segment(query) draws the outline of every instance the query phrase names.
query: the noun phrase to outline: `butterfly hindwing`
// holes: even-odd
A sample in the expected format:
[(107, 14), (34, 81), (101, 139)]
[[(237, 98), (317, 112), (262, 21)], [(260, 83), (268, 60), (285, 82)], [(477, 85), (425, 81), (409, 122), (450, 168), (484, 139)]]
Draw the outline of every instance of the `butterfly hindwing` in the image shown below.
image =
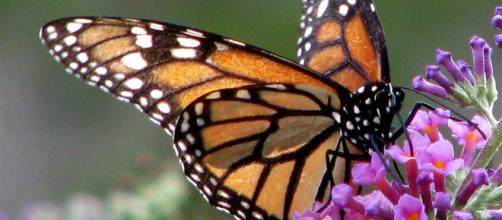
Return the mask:
[[(276, 85), (256, 85), (215, 91), (197, 99), (184, 110), (177, 124), (175, 135), (175, 147), (187, 178), (196, 185), (210, 203), (233, 214), (240, 219), (291, 219), (293, 211), (303, 211), (311, 209), (327, 168), (325, 163), (326, 151), (335, 149), (340, 137), (339, 126), (332, 117), (333, 109), (340, 109), (340, 99), (336, 95), (314, 86), (300, 85)], [(345, 163), (341, 158), (334, 167), (341, 170)]]
[(143, 20), (115, 18), (81, 17), (58, 19), (47, 24), (41, 29), (40, 37), (56, 60), (66, 66), (67, 72), (124, 100), (133, 104), (150, 116), (152, 120), (165, 128), (169, 133), (173, 132), (174, 124), (180, 113), (191, 102), (202, 95), (214, 90), (237, 87), (245, 85), (271, 83), (308, 84), (318, 86), (337, 95), (343, 88), (294, 63), (267, 52), (234, 40), (197, 30), (165, 23)]
[(303, 14), (301, 22), (301, 34), (298, 43), (297, 59), (301, 64), (328, 76), (333, 80), (341, 84), (350, 90), (355, 91), (369, 81), (390, 81), (389, 67), (384, 35), (376, 13), (374, 5), (372, 0), (304, 0), (303, 5)]

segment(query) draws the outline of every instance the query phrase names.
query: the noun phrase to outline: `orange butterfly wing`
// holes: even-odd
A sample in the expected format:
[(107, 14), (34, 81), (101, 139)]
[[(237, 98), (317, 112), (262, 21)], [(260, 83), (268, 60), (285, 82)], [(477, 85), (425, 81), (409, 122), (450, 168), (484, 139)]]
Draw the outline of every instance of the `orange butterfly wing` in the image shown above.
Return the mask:
[(278, 83), (295, 84), (301, 83), (318, 86), (336, 94), (344, 90), (340, 86), (294, 63), (259, 49), (234, 40), (190, 28), (157, 22), (144, 20), (114, 18), (74, 17), (49, 22), (41, 29), (40, 37), (52, 56), (66, 67), (67, 72), (96, 86), (122, 100), (133, 104), (150, 116), (151, 120), (165, 128), (168, 133), (173, 133), (176, 120), (183, 109), (195, 99), (211, 91), (220, 89), (237, 87), (245, 85)]
[(304, 0), (303, 5), (303, 15), (301, 21), (301, 33), (298, 45), (297, 59), (299, 63), (327, 76), (352, 91), (356, 90), (368, 82), (373, 81), (390, 81), (389, 68), (386, 46), (383, 32), (373, 5), (373, 0), (353, 0), (349, 1), (335, 0)]

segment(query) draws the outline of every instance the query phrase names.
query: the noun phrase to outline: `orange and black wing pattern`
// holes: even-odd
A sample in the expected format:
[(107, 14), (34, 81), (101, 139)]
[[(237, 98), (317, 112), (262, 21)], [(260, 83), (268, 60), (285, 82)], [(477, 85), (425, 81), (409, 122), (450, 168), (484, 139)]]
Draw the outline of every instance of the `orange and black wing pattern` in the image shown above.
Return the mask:
[[(342, 144), (340, 125), (332, 116), (333, 112), (340, 110), (341, 98), (317, 86), (272, 84), (274, 85), (256, 85), (215, 91), (197, 99), (184, 110), (177, 124), (174, 140), (176, 149), (186, 176), (201, 192), (208, 201), (215, 206), (234, 215), (238, 219), (292, 219), (293, 213), (311, 210), (315, 200), (328, 200), (328, 177), (339, 181), (347, 178), (345, 172), (332, 172), (345, 169), (362, 154), (354, 148), (350, 150)], [(325, 162), (328, 151), (335, 151), (348, 157), (339, 158), (329, 165)]]
[(40, 38), (54, 58), (65, 66), (68, 73), (86, 81), (91, 85), (98, 87), (122, 100), (133, 104), (141, 111), (145, 112), (151, 120), (165, 128), (168, 133), (173, 134), (176, 120), (182, 110), (197, 98), (211, 91), (227, 88), (233, 88), (246, 85), (279, 83), (292, 84), (302, 83), (317, 86), (336, 94), (345, 89), (303, 67), (267, 52), (234, 40), (190, 28), (153, 21), (132, 19), (87, 17), (74, 17), (51, 21), (40, 30)]
[(368, 82), (375, 81), (390, 81), (388, 58), (384, 35), (376, 13), (374, 4), (372, 0), (303, 0), (303, 14), (300, 25), (301, 33), (298, 43), (297, 59), (299, 63), (327, 76), (352, 91), (356, 90)]

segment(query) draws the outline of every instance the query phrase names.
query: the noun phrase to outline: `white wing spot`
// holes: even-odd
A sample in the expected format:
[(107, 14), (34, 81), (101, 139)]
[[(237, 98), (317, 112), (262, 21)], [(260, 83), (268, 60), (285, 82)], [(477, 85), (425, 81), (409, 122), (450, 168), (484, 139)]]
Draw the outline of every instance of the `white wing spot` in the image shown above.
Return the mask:
[(52, 32), (54, 33), (49, 34), (48, 38), (49, 40), (53, 40), (53, 39), (57, 38), (58, 34), (57, 32)]
[(57, 44), (54, 46), (54, 51), (57, 52), (61, 51), (63, 48), (61, 45)]
[(153, 89), (150, 93), (151, 98), (156, 99), (158, 99), (162, 97), (163, 96), (163, 92), (162, 91), (157, 89)]
[(354, 124), (353, 126), (352, 122), (348, 121), (346, 123), (346, 128), (349, 130), (353, 130), (354, 128)]
[(77, 38), (73, 35), (71, 35), (66, 37), (65, 36), (64, 41), (67, 46), (70, 46), (74, 44), (75, 42), (76, 44)]
[(341, 115), (337, 112), (332, 112), (332, 115), (334, 119), (335, 119), (337, 123), (341, 123)]
[(200, 102), (196, 104), (195, 107), (195, 111), (197, 115), (201, 115), (203, 111), (204, 104), (201, 102)]
[(132, 53), (122, 57), (121, 62), (128, 67), (134, 69), (134, 70), (138, 70), (142, 69), (148, 65), (147, 61), (145, 60), (139, 52), (135, 52), (137, 53)]
[(157, 113), (153, 113), (152, 116), (153, 117), (158, 120), (160, 121), (164, 120), (164, 117), (161, 115)]
[(323, 0), (319, 5), (318, 9), (317, 10), (317, 16), (318, 18), (322, 17), (328, 7), (329, 3), (329, 0)]
[(108, 71), (107, 70), (105, 67), (99, 67), (97, 68), (96, 68), (94, 72), (98, 74), (99, 75), (106, 75)]
[(245, 43), (242, 43), (242, 42), (231, 39), (225, 38), (224, 40), (231, 43), (242, 46), (245, 46)]
[(153, 44), (152, 37), (151, 35), (137, 35), (136, 38), (135, 44), (140, 47), (144, 48), (148, 48), (152, 47)]
[(373, 122), (376, 124), (380, 124), (380, 118), (377, 116), (376, 115), (373, 119)]
[(167, 114), (171, 112), (171, 108), (169, 104), (165, 102), (161, 102), (157, 104), (157, 109), (163, 113)]
[(129, 79), (125, 82), (124, 83), (125, 86), (133, 90), (136, 90), (141, 88), (144, 84), (144, 83), (141, 79), (137, 78), (133, 78)]
[(68, 56), (68, 52), (64, 52), (61, 54), (61, 58), (66, 58)]
[(95, 75), (94, 75), (90, 77), (90, 80), (94, 82), (98, 82), (100, 79), (100, 77)]
[(205, 125), (205, 121), (202, 119), (198, 118), (197, 120), (197, 124), (198, 126), (202, 126)]
[(146, 97), (140, 97), (139, 100), (141, 106), (147, 106), (148, 105), (148, 101)]
[(222, 51), (229, 49), (229, 47), (225, 44), (220, 43), (216, 42), (215, 43), (215, 44), (217, 48), (217, 50)]
[(125, 77), (126, 76), (122, 73), (118, 73), (113, 76), (116, 80), (123, 80)]
[(77, 23), (71, 22), (66, 25), (66, 30), (67, 28), (68, 32), (72, 33), (76, 31), (77, 31), (82, 28), (83, 24), (81, 23)]
[(87, 67), (83, 67), (80, 69), (80, 73), (84, 74), (85, 73), (89, 70), (88, 69)]
[(164, 26), (160, 24), (154, 23), (153, 22), (149, 24), (149, 27), (152, 29), (162, 31), (164, 30)]
[(360, 112), (360, 110), (358, 106), (356, 105), (355, 104), (353, 109), (355, 114), (359, 114)]
[(248, 90), (239, 90), (238, 92), (237, 90), (236, 96), (239, 98), (245, 99), (249, 99), (251, 98), (250, 94)]
[(348, 14), (349, 8), (347, 5), (343, 4), (341, 5), (340, 6), (338, 12), (339, 10), (339, 12), (342, 16), (346, 16)]
[(198, 47), (200, 45), (200, 41), (197, 40), (192, 38), (178, 37), (177, 40), (180, 45), (184, 47)]
[(144, 28), (140, 27), (132, 27), (131, 29), (131, 33), (138, 35), (142, 35), (147, 34), (147, 32)]
[(189, 35), (197, 37), (204, 37), (204, 34), (198, 31), (197, 31), (190, 29), (186, 29), (186, 33)]
[(307, 14), (311, 14), (313, 11), (313, 6), (312, 6), (308, 7), (308, 8), (306, 12)]
[(348, 3), (352, 5), (355, 5), (357, 1), (358, 0), (347, 0)]
[(53, 26), (49, 26), (46, 28), (46, 32), (49, 33), (51, 33), (55, 31), (55, 27)]
[(311, 44), (312, 43), (309, 42), (305, 43), (304, 47), (305, 51), (309, 51), (311, 48)]
[(210, 95), (206, 96), (206, 99), (219, 99), (221, 97), (221, 93), (218, 91), (211, 93)]
[(175, 48), (171, 49), (171, 54), (173, 57), (181, 59), (186, 58), (195, 58), (196, 56), (196, 52), (198, 52), (194, 49), (182, 48)]
[(75, 70), (79, 67), (78, 63), (74, 62), (71, 62), (69, 65), (70, 68), (74, 70)]
[(193, 145), (195, 143), (195, 139), (192, 134), (187, 134), (186, 137), (188, 142)]
[(113, 82), (111, 80), (107, 80), (104, 82), (105, 86), (112, 88), (111, 87), (113, 86)]
[(93, 20), (82, 18), (78, 18), (74, 20), (75, 22), (82, 23), (91, 23), (92, 21)]
[(311, 34), (313, 30), (312, 26), (308, 26), (305, 30), (304, 36), (305, 38), (309, 36), (311, 35), (309, 34)]
[(123, 91), (119, 93), (121, 94), (120, 95), (123, 97), (130, 98), (134, 96), (134, 94), (132, 92), (128, 91)]
[(84, 63), (88, 61), (89, 60), (89, 56), (86, 54), (88, 53), (82, 52), (80, 53), (76, 56), (76, 57), (79, 62)]
[(371, 3), (370, 6), (372, 12), (375, 12), (376, 10), (376, 9), (373, 3)]

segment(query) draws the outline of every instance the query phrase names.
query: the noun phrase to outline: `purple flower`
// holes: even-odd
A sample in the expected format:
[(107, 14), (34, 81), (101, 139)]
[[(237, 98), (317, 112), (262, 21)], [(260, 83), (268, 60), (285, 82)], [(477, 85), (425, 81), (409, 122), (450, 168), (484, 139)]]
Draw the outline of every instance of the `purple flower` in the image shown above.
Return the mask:
[(490, 181), (498, 185), (502, 184), (502, 163), (493, 173), (490, 177)]
[(473, 214), (471, 214), (467, 212), (454, 211), (453, 214), (453, 219), (456, 220), (472, 220), (474, 219), (472, 215)]
[(472, 50), (474, 67), (475, 73), (479, 76), (483, 75), (485, 64), (484, 65), (485, 60), (484, 53), (484, 49), (486, 45), (486, 41), (482, 38), (478, 36), (473, 36), (470, 41), (471, 48)]
[(451, 195), (450, 193), (437, 192), (435, 196), (435, 199), (433, 205), (437, 210), (436, 215), (438, 219), (446, 219), (448, 211), (450, 210), (452, 206), (452, 202)]
[(447, 124), (451, 113), (447, 110), (445, 110), (438, 108), (432, 112), (428, 112), (420, 110), (416, 113), (413, 120), (410, 125), (410, 128), (414, 129), (427, 135), (431, 142), (435, 142), (441, 138), (441, 134), (439, 132), (438, 128), (443, 125)]
[(393, 204), (379, 191), (374, 191), (369, 194), (362, 196), (357, 196), (356, 199), (364, 204), (365, 212), (364, 214), (375, 219), (392, 219), (394, 215), (393, 208)]
[(343, 184), (338, 184), (334, 186), (331, 192), (331, 198), (333, 203), (342, 208), (347, 209), (353, 210), (360, 213), (364, 213), (364, 206), (359, 201), (355, 200), (354, 196), (354, 192), (352, 186), (342, 183)]
[(448, 122), (448, 126), (451, 130), (453, 135), (462, 146), (463, 144), (462, 158), (468, 166), (471, 162), (472, 158), (476, 148), (480, 149), (485, 146), (488, 139), (491, 135), (491, 127), (489, 123), (483, 117), (476, 115), (472, 120), (483, 133), (486, 137), (486, 140), (483, 136), (477, 129), (465, 122), (451, 120)]
[[(495, 9), (495, 15), (492, 20), (492, 25), (497, 28), (502, 29), (502, 6), (500, 6)], [(499, 34), (495, 36), (495, 41), (498, 47), (501, 48), (502, 48), (502, 34)]]
[(307, 211), (301, 214), (297, 212), (296, 211), (293, 215), (293, 219), (296, 220), (340, 220), (340, 214), (339, 216), (340, 211), (338, 207), (335, 205), (331, 203), (327, 204), (327, 205), (323, 210), (323, 204), (318, 202), (317, 201), (314, 205), (313, 211)]
[(364, 186), (375, 186), (379, 190), (393, 203), (397, 203), (399, 197), (399, 193), (394, 189), (385, 177), (386, 171), (380, 159), (376, 153), (371, 153), (371, 163), (360, 163), (355, 165), (352, 169), (352, 182), (359, 185)]
[(452, 57), (451, 53), (438, 49), (436, 51), (436, 61), (445, 68), (446, 71), (451, 75), (454, 80), (460, 82), (464, 82), (466, 79), (454, 61)]
[(445, 89), (445, 90), (450, 91), (450, 90), (454, 85), (445, 75), (440, 72), (440, 68), (438, 66), (432, 65), (428, 65), (430, 66), (426, 66), (426, 79), (428, 80), (432, 80), (436, 81), (439, 85)]
[(425, 92), (438, 97), (446, 98), (450, 95), (449, 94), (443, 87), (431, 83), (426, 81), (423, 77), (419, 76), (418, 76), (413, 79), (412, 84), (413, 88), (418, 91)]
[(452, 173), (463, 166), (464, 163), (462, 159), (454, 159), (454, 154), (453, 145), (449, 141), (442, 139), (432, 144), (423, 151), (417, 152), (417, 161), (418, 159), (420, 169), (445, 175), (448, 175)]
[(491, 220), (502, 220), (502, 209), (498, 209), (500, 210), (489, 210), (488, 213), (490, 217)]
[(470, 180), (464, 189), (459, 194), (457, 199), (459, 204), (465, 204), (468, 200), (474, 193), (477, 189), (484, 185), (488, 184), (489, 179), (488, 174), (485, 169), (474, 169), (476, 170), (472, 170), (472, 174)]
[[(396, 145), (391, 146), (389, 149), (385, 150), (385, 153), (391, 157), (394, 160), (405, 165), (405, 168), (408, 180), (409, 188), (409, 193), (414, 196), (418, 196), (417, 179), (418, 171), (418, 167), (415, 155), (412, 156), (409, 142), (406, 141), (404, 144), (403, 149)], [(429, 138), (425, 137), (415, 130), (409, 129), (410, 139), (415, 152), (417, 150), (422, 150), (430, 145)]]
[(398, 203), (395, 208), (395, 213), (394, 220), (427, 220), (427, 217), (424, 210), (424, 206), (419, 199), (416, 198), (407, 194), (406, 194), (402, 196), (401, 197)]

